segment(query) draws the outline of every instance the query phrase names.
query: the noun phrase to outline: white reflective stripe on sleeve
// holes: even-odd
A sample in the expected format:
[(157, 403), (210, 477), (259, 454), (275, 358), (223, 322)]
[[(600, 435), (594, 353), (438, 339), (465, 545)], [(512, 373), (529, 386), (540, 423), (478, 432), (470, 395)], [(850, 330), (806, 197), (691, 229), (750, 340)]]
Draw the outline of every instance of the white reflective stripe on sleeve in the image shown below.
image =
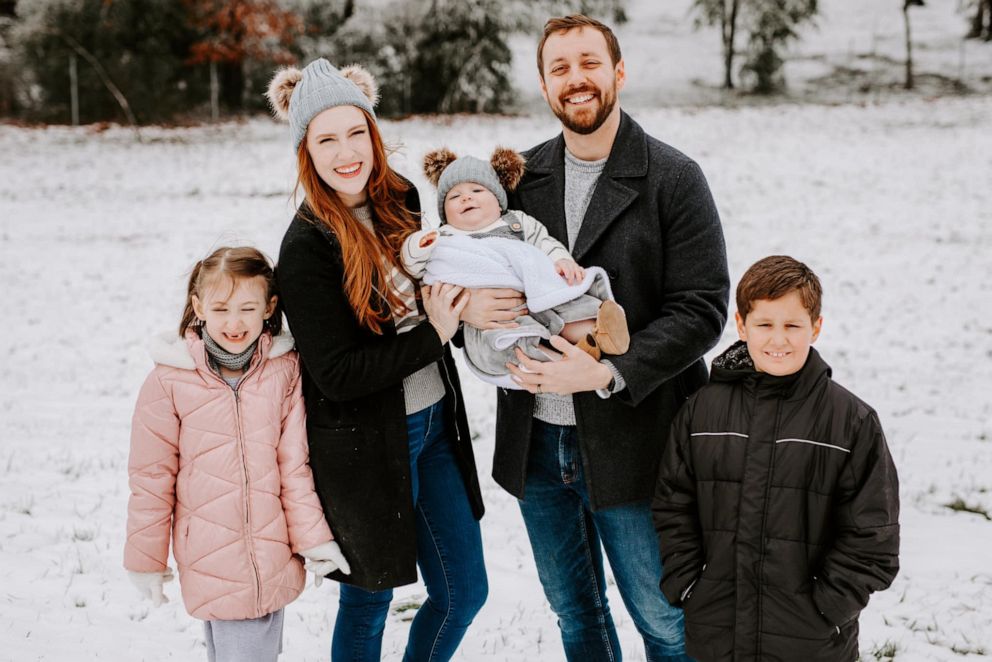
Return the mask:
[(850, 450), (836, 445), (804, 439), (792, 438), (787, 438), (781, 439), (775, 441), (776, 444), (790, 442), (802, 443), (825, 447), (841, 451), (846, 453), (850, 453)]
[(690, 435), (694, 437), (699, 436), (732, 436), (744, 438), (748, 438), (749, 435), (735, 432), (697, 432)]

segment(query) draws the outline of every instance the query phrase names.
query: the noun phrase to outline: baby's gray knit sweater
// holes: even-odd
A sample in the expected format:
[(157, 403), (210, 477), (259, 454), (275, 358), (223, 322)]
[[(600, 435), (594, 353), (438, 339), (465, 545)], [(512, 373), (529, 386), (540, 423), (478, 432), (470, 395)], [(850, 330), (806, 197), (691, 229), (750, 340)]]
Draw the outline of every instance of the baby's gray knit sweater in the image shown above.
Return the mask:
[[(407, 376), (403, 381), (405, 408), (407, 415), (417, 412), (440, 401), (445, 396), (445, 386), (436, 362), (432, 363)], [(351, 215), (370, 231), (374, 233), (370, 206), (366, 204), (364, 206), (350, 209)], [(408, 330), (413, 327), (406, 327)]]

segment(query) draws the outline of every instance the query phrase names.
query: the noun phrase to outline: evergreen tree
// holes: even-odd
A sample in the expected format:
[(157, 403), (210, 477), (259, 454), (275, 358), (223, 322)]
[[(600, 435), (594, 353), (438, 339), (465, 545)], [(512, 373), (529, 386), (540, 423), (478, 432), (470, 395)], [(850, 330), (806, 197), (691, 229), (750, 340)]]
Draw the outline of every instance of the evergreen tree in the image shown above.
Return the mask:
[(697, 14), (697, 25), (720, 25), (724, 68), (724, 87), (733, 89), (733, 68), (736, 55), (736, 37), (740, 32), (746, 35), (745, 61), (741, 69), (742, 76), (750, 81), (750, 89), (760, 93), (768, 93), (781, 89), (785, 83), (782, 71), (784, 60), (781, 51), (787, 43), (798, 38), (798, 27), (812, 20), (818, 10), (818, 0), (694, 0), (693, 6)]

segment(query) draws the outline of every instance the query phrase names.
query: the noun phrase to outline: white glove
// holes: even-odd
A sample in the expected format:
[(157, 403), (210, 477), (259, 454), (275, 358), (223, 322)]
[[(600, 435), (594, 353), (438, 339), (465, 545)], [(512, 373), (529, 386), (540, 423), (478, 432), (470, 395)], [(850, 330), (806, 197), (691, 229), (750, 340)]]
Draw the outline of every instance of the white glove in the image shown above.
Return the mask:
[(314, 585), (319, 587), (325, 575), (338, 570), (347, 575), (350, 574), (350, 567), (337, 542), (331, 541), (307, 550), (303, 550), (299, 553), (307, 559), (304, 568), (315, 575)]
[(167, 567), (166, 571), (160, 572), (138, 572), (128, 571), (128, 576), (142, 597), (149, 599), (155, 608), (164, 603), (170, 602), (163, 592), (163, 584), (167, 582), (172, 581), (174, 577), (172, 569)]

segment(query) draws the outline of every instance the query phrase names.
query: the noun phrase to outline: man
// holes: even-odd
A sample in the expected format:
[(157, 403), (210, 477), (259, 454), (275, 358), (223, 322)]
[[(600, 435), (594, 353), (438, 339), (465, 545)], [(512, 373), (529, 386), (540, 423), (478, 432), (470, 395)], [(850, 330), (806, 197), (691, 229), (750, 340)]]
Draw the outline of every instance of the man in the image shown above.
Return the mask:
[[(724, 242), (717, 212), (700, 167), (685, 155), (649, 136), (617, 104), (625, 81), (625, 69), (616, 38), (608, 27), (583, 15), (548, 20), (537, 54), (542, 94), (562, 125), (562, 134), (526, 152), (527, 170), (511, 204), (542, 221), (552, 235), (568, 245), (579, 264), (607, 269), (617, 301), (624, 307), (631, 335), (629, 352), (599, 362), (559, 337), (551, 340), (563, 358), (556, 362), (537, 362), (518, 352), (519, 364), (508, 366), (523, 390), (499, 389), (493, 474), (498, 483), (518, 498), (546, 596), (557, 615), (567, 658), (574, 661), (620, 660), (621, 652), (607, 602), (602, 553), (604, 547), (621, 595), (645, 644), (648, 660), (685, 660), (682, 612), (670, 606), (660, 592), (661, 562), (650, 509), (658, 465), (671, 420), (682, 402), (707, 380), (702, 355), (718, 342), (726, 320), (729, 283)], [(508, 291), (474, 291), (462, 319), (483, 329), (509, 325), (520, 296)]]

